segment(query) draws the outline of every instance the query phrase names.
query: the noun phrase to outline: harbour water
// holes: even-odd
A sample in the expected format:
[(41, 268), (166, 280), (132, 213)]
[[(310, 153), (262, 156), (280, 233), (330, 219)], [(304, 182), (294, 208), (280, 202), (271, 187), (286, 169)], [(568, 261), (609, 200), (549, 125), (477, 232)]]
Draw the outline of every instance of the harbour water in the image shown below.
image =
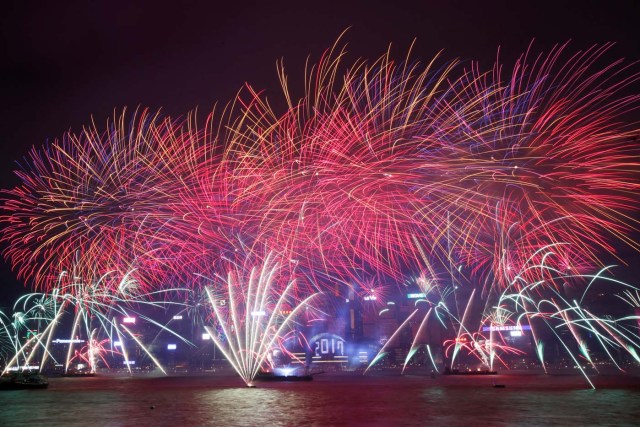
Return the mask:
[(640, 422), (640, 378), (627, 376), (602, 376), (593, 378), (598, 387), (595, 391), (578, 375), (510, 375), (455, 377), (451, 376), (407, 375), (403, 376), (378, 372), (365, 376), (354, 374), (321, 374), (310, 382), (281, 382), (259, 383), (256, 388), (247, 388), (237, 376), (223, 374), (207, 374), (191, 376), (98, 376), (90, 378), (51, 378), (49, 389), (6, 391), (0, 393), (0, 426), (219, 426), (503, 426), (513, 425), (566, 426), (637, 426)]

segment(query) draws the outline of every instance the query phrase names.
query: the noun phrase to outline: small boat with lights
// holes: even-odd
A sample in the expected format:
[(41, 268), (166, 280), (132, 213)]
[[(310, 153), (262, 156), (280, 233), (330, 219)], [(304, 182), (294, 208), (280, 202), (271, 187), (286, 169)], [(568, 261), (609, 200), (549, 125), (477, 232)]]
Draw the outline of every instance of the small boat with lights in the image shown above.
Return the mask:
[(497, 371), (487, 370), (468, 370), (462, 371), (455, 369), (446, 368), (442, 375), (455, 375), (464, 376), (487, 375), (497, 375), (498, 373)]
[(95, 377), (97, 373), (86, 370), (69, 370), (65, 373), (63, 373), (59, 376), (64, 377)]
[(295, 369), (279, 368), (273, 371), (261, 371), (256, 375), (255, 380), (265, 382), (287, 382), (308, 381), (312, 381), (314, 376), (310, 374), (298, 375), (295, 373)]

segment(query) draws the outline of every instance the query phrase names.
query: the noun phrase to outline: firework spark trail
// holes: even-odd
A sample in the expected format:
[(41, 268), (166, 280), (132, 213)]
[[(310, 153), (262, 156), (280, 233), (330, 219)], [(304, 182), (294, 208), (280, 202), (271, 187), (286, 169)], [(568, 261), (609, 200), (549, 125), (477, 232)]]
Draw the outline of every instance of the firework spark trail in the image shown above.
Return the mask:
[[(545, 255), (539, 258), (533, 256), (520, 270), (523, 274), (517, 274), (510, 287), (499, 297), (498, 305), (510, 307), (510, 312), (518, 316), (518, 325), (525, 320), (532, 330), (540, 362), (544, 365), (543, 343), (539, 338), (541, 332), (538, 327), (534, 328), (537, 319), (541, 319), (543, 323), (559, 341), (558, 329), (567, 329), (574, 340), (573, 345), (587, 362), (597, 371), (595, 364), (590, 355), (590, 350), (580, 331), (583, 331), (596, 338), (594, 342), (607, 354), (612, 362), (622, 371), (611, 350), (620, 349), (626, 351), (637, 361), (636, 349), (640, 347), (640, 338), (638, 334), (626, 332), (625, 322), (636, 318), (633, 316), (610, 320), (596, 315), (581, 306), (589, 291), (596, 282), (612, 289), (620, 289), (626, 292), (637, 291), (636, 287), (617, 280), (604, 274), (610, 267), (604, 268), (595, 274), (575, 273), (561, 271), (554, 268), (553, 251), (561, 245), (549, 245), (538, 250)], [(587, 283), (579, 300), (572, 300), (567, 297), (562, 287), (558, 287), (557, 283), (565, 283), (570, 281)], [(576, 364), (589, 383), (593, 386), (577, 357), (569, 346), (570, 342), (560, 342), (567, 354)], [(539, 272), (539, 280), (527, 283), (527, 270)]]
[[(604, 287), (610, 290), (621, 290), (624, 296), (619, 296), (633, 306), (638, 288), (615, 279), (606, 274), (611, 267), (604, 268), (594, 274), (589, 274), (556, 269), (557, 261), (553, 259), (563, 255), (561, 250), (567, 244), (554, 244), (540, 248), (516, 270), (508, 287), (501, 293), (490, 293), (486, 295), (482, 319), (476, 324), (466, 319), (474, 294), (472, 290), (462, 317), (458, 318), (455, 312), (450, 311), (441, 299), (443, 292), (437, 290), (437, 282), (425, 292), (424, 298), (418, 301), (428, 304), (429, 310), (424, 314), (405, 359), (403, 371), (417, 352), (419, 342), (427, 348), (435, 370), (439, 369), (433, 360), (430, 345), (441, 345), (445, 358), (450, 355), (452, 368), (456, 356), (462, 351), (469, 356), (475, 356), (480, 363), (492, 370), (496, 360), (506, 368), (510, 367), (505, 356), (525, 354), (520, 350), (510, 346), (502, 335), (501, 330), (531, 330), (537, 355), (545, 370), (544, 343), (552, 336), (554, 341), (560, 340), (560, 346), (593, 388), (590, 374), (583, 365), (587, 362), (594, 372), (598, 372), (596, 361), (591, 355), (597, 350), (620, 370), (624, 372), (624, 367), (618, 359), (620, 350), (629, 354), (635, 361), (639, 360), (640, 337), (634, 329), (639, 316), (613, 317), (609, 315), (602, 316), (585, 307), (584, 302), (593, 293), (601, 292)], [(431, 314), (447, 316), (454, 323), (453, 337), (441, 343), (435, 342), (424, 334), (423, 328)], [(417, 308), (403, 321), (372, 361), (367, 369), (382, 360), (395, 338), (418, 313)], [(567, 282), (587, 284), (580, 287), (581, 295), (579, 299), (568, 297), (566, 293), (576, 291), (558, 284)], [(488, 336), (479, 331), (491, 331)], [(442, 326), (446, 328), (445, 322), (439, 319)], [(535, 276), (535, 281), (527, 282)], [(479, 332), (474, 332), (476, 325)]]
[[(114, 348), (115, 337), (120, 343), (120, 350), (128, 362), (127, 349), (120, 330), (124, 330), (143, 352), (164, 372), (163, 368), (142, 341), (130, 330), (117, 322), (119, 318), (133, 315), (147, 322), (161, 331), (172, 335), (190, 345), (187, 340), (165, 326), (138, 312), (134, 307), (137, 306), (166, 308), (173, 305), (179, 306), (181, 304), (166, 300), (168, 294), (174, 295), (187, 290), (183, 289), (167, 289), (146, 293), (131, 280), (131, 275), (126, 274), (121, 278), (116, 271), (97, 276), (91, 275), (99, 268), (76, 265), (72, 271), (60, 273), (56, 288), (49, 293), (28, 294), (18, 299), (14, 307), (14, 311), (20, 308), (24, 310), (21, 323), (31, 335), (23, 343), (17, 331), (13, 334), (12, 353), (13, 357), (6, 363), (5, 371), (22, 366), (30, 366), (32, 360), (39, 360), (39, 369), (45, 369), (48, 358), (52, 358), (54, 363), (62, 363), (66, 372), (70, 369), (72, 360), (87, 360), (90, 372), (95, 372), (99, 359), (107, 366), (106, 356), (122, 354)], [(68, 333), (69, 343), (64, 360), (56, 360), (51, 351), (52, 336), (58, 333), (63, 322), (63, 318), (71, 318), (71, 329)], [(2, 320), (0, 335), (4, 335), (15, 329), (15, 325), (8, 325)], [(78, 349), (74, 344), (80, 335), (86, 338), (86, 345)], [(106, 342), (111, 342), (111, 350), (106, 348)], [(165, 301), (157, 300), (164, 295)], [(6, 353), (3, 348), (0, 353)]]
[(210, 326), (205, 327), (211, 338), (247, 386), (253, 386), (253, 381), (275, 343), (284, 336), (284, 331), (294, 325), (294, 320), (302, 310), (308, 310), (310, 302), (321, 293), (313, 293), (302, 299), (297, 299), (293, 291), (296, 285), (295, 279), (281, 285), (276, 275), (280, 266), (273, 259), (274, 255), (269, 252), (261, 266), (251, 268), (247, 278), (244, 271), (229, 272), (227, 279), (220, 278), (222, 285), (212, 278), (213, 284), (205, 289), (210, 302), (216, 324), (223, 331), (224, 339), (216, 333), (216, 327)]
[[(471, 234), (482, 230), (491, 236), (495, 224), (486, 210), (497, 202), (502, 204), (505, 228), (524, 219), (532, 225), (536, 232), (522, 232), (530, 241), (527, 247), (519, 248), (523, 259), (540, 246), (558, 241), (570, 242), (582, 258), (597, 265), (598, 249), (616, 252), (604, 236), (608, 235), (637, 247), (627, 236), (637, 223), (624, 214), (638, 208), (637, 147), (629, 142), (638, 133), (637, 124), (626, 124), (617, 118), (627, 111), (638, 108), (638, 95), (626, 96), (617, 94), (637, 81), (638, 76), (619, 60), (602, 70), (594, 68), (596, 61), (611, 46), (605, 45), (586, 50), (564, 60), (564, 45), (532, 61), (525, 54), (518, 62), (511, 77), (503, 82), (498, 66), (490, 78), (473, 70), (462, 77), (463, 84), (452, 86), (461, 102), (455, 108), (445, 105), (440, 116), (451, 117), (446, 121), (451, 130), (437, 136), (455, 149), (455, 156), (441, 161), (452, 166), (463, 162), (464, 167), (446, 167), (463, 182), (469, 210), (468, 215), (460, 215), (464, 220), (472, 219), (474, 226), (466, 228)], [(461, 247), (474, 264), (479, 263), (473, 251), (493, 241), (489, 237)], [(487, 262), (494, 262), (502, 257), (487, 250)]]
[(511, 77), (503, 80), (498, 63), (493, 73), (484, 73), (474, 67), (447, 86), (443, 83), (455, 63), (437, 72), (392, 64), (386, 56), (371, 66), (359, 62), (346, 72), (342, 83), (335, 79), (343, 52), (323, 61), (307, 80), (316, 82), (298, 103), (292, 104), (288, 88), (283, 88), (291, 108), (282, 117), (273, 113), (255, 90), (249, 90), (243, 139), (230, 150), (242, 160), (240, 193), (259, 223), (255, 233), (283, 247), (319, 247), (319, 251), (305, 254), (309, 263), (333, 255), (333, 264), (351, 268), (361, 262), (392, 275), (418, 256), (407, 242), (413, 234), (421, 235), (433, 251), (442, 251), (443, 225), (446, 221), (447, 244), (479, 272), (508, 267), (494, 264), (505, 256), (495, 253), (495, 206), (505, 222), (505, 230), (524, 218), (523, 229), (513, 230), (527, 238), (508, 255), (527, 258), (536, 248), (559, 240), (570, 242), (578, 258), (568, 264), (598, 264), (598, 250), (614, 251), (605, 234), (635, 246), (624, 234), (635, 226), (626, 213), (637, 209), (637, 148), (629, 148), (628, 139), (637, 133), (637, 126), (615, 119), (623, 113), (638, 106), (638, 97), (617, 95), (636, 82), (638, 75), (620, 61), (598, 70), (595, 63), (611, 46), (603, 45), (564, 59), (564, 46), (531, 60), (527, 54), (519, 60)]
[[(490, 71), (437, 57), (423, 65), (409, 59), (393, 62), (390, 51), (374, 62), (360, 60), (345, 66), (346, 52), (337, 42), (306, 74), (302, 97), (295, 98), (282, 66), (278, 69), (287, 110), (275, 112), (263, 93), (247, 85), (219, 116), (214, 110), (200, 128), (194, 113), (179, 121), (144, 111), (118, 116), (102, 131), (94, 124), (31, 153), (18, 175), (23, 184), (3, 192), (1, 223), (4, 254), (18, 274), (37, 289), (54, 290), (60, 269), (72, 270), (74, 264), (95, 266), (90, 275), (105, 278), (98, 286), (69, 287), (69, 291), (79, 304), (103, 303), (166, 287), (177, 280), (199, 292), (204, 285), (192, 273), (224, 269), (226, 261), (241, 253), (264, 262), (265, 248), (274, 248), (282, 259), (281, 274), (299, 274), (307, 282), (293, 293), (302, 299), (320, 288), (385, 289), (384, 281), (403, 282), (407, 272), (424, 272), (441, 298), (431, 314), (450, 323), (461, 336), (466, 310), (460, 305), (470, 293), (484, 302), (483, 319), (497, 318), (491, 314), (496, 299), (515, 304), (507, 309), (529, 320), (539, 317), (549, 324), (562, 321), (580, 344), (580, 330), (588, 325), (605, 347), (614, 342), (635, 354), (627, 335), (561, 298), (563, 286), (585, 286), (583, 272), (602, 266), (602, 253), (616, 254), (616, 242), (640, 249), (633, 237), (638, 228), (638, 146), (629, 142), (639, 133), (638, 125), (624, 116), (639, 107), (637, 63), (616, 61), (600, 66), (611, 45), (596, 46), (570, 55), (565, 44), (544, 55), (528, 50), (508, 73), (498, 61)], [(540, 303), (552, 299), (556, 309), (552, 314), (540, 311)], [(436, 277), (448, 273), (451, 286), (441, 286)], [(536, 349), (543, 361), (543, 344), (535, 330)], [(494, 359), (493, 346), (478, 353)], [(477, 349), (474, 331), (465, 329)]]
[(37, 289), (51, 288), (54, 271), (71, 268), (78, 250), (90, 261), (107, 269), (139, 267), (138, 274), (145, 274), (141, 286), (156, 287), (161, 281), (163, 271), (172, 268), (166, 261), (164, 251), (181, 246), (170, 225), (175, 219), (170, 208), (176, 202), (180, 185), (185, 185), (194, 173), (188, 169), (194, 136), (182, 131), (183, 124), (145, 111), (134, 113), (129, 124), (125, 112), (107, 124), (106, 132), (99, 131), (95, 123), (78, 134), (69, 133), (40, 151), (33, 149), (22, 171), (16, 171), (23, 184), (4, 192), (4, 213), (0, 220), (4, 224), (3, 239), (10, 244), (3, 253), (17, 269), (19, 277), (33, 282)]
[[(412, 247), (405, 243), (413, 233), (416, 225), (408, 208), (414, 199), (401, 171), (411, 166), (411, 152), (410, 135), (427, 120), (421, 116), (445, 76), (429, 80), (429, 75), (436, 73), (429, 68), (418, 73), (416, 67), (396, 66), (386, 56), (369, 66), (359, 62), (346, 72), (344, 84), (338, 85), (334, 78), (338, 70), (340, 53), (335, 60), (327, 56), (306, 80), (315, 82), (311, 91), (275, 122), (268, 121), (275, 116), (266, 103), (254, 98), (245, 102), (247, 119), (251, 121), (244, 136), (245, 141), (229, 148), (243, 162), (236, 177), (242, 190), (237, 203), (245, 201), (259, 225), (255, 234), (266, 237), (275, 247), (292, 248), (294, 258), (313, 263), (330, 256), (334, 271), (342, 264), (351, 267), (361, 262), (394, 276), (400, 259), (411, 258), (404, 252)], [(312, 252), (304, 248), (318, 248)]]
[(360, 60), (341, 74), (345, 52), (335, 45), (308, 74), (305, 95), (294, 103), (282, 68), (280, 75), (289, 110), (278, 116), (251, 86), (216, 120), (213, 113), (200, 131), (194, 120), (176, 121), (142, 112), (127, 125), (123, 113), (102, 134), (95, 124), (31, 155), (30, 163), (19, 175), (24, 184), (6, 192), (3, 239), (10, 242), (5, 254), (21, 275), (42, 288), (53, 267), (70, 260), (76, 247), (101, 264), (137, 266), (146, 286), (158, 286), (166, 270), (181, 272), (183, 266), (212, 248), (227, 248), (229, 236), (239, 232), (250, 241), (276, 247), (313, 271), (348, 270), (362, 266), (392, 277), (419, 257), (410, 238), (419, 234), (433, 253), (442, 252), (445, 233), (448, 253), (456, 252), (477, 271), (500, 269), (501, 254), (495, 254), (494, 210), (497, 205), (506, 229), (523, 217), (529, 228), (521, 231), (530, 240), (512, 251), (526, 258), (529, 248), (561, 239), (580, 249), (580, 256), (595, 264), (597, 248), (613, 251), (603, 232), (634, 245), (623, 234), (633, 226), (627, 213), (637, 207), (636, 152), (623, 146), (636, 127), (615, 120), (623, 111), (637, 107), (638, 96), (618, 96), (619, 92), (637, 81), (637, 74), (620, 60), (599, 71), (594, 65), (610, 46), (593, 47), (562, 62), (564, 46), (530, 60), (530, 52), (517, 63), (510, 78), (502, 79), (500, 64), (487, 74), (474, 65), (455, 78), (456, 61), (439, 66), (437, 57), (424, 67), (391, 61), (389, 53), (370, 64)]

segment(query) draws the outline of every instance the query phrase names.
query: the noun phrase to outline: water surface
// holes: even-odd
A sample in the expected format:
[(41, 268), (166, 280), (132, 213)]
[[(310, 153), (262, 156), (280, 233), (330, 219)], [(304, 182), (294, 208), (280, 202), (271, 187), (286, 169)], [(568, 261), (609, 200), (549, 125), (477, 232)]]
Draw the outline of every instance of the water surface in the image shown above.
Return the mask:
[[(597, 426), (640, 425), (640, 379), (636, 377), (604, 377), (594, 379), (600, 389), (593, 390), (578, 376), (502, 375), (494, 377), (439, 377), (432, 379), (426, 375), (386, 375), (380, 373), (368, 376), (328, 374), (316, 376), (313, 382), (285, 383), (262, 383), (256, 388), (247, 388), (235, 376), (134, 377), (51, 378), (49, 390), (0, 391), (0, 426), (223, 426), (401, 426), (424, 425), (470, 426), (533, 425), (547, 426), (590, 425)], [(494, 383), (505, 385), (505, 388), (494, 388)]]

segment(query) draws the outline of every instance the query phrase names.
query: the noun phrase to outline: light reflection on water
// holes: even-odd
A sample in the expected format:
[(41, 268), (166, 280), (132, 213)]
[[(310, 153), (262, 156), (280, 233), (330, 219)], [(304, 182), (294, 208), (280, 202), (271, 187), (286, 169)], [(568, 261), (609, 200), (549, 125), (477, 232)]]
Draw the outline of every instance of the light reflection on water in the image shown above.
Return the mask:
[(396, 426), (429, 425), (465, 426), (480, 425), (637, 425), (640, 418), (640, 387), (626, 383), (625, 387), (593, 390), (583, 389), (580, 383), (553, 383), (549, 386), (539, 386), (539, 379), (511, 379), (507, 388), (496, 389), (485, 379), (445, 379), (431, 380), (426, 377), (347, 377), (326, 375), (308, 383), (279, 383), (261, 384), (256, 388), (246, 388), (238, 378), (230, 377), (110, 378), (53, 378), (49, 390), (0, 392), (0, 426), (56, 426), (60, 425), (131, 426), (272, 426)]
[(305, 420), (311, 403), (308, 393), (298, 393), (294, 390), (288, 390), (257, 388), (253, 389), (247, 388), (232, 388), (204, 392), (195, 396), (195, 401), (212, 414), (211, 423), (219, 425), (242, 425), (253, 426), (262, 425), (266, 426), (279, 425), (289, 420)]

